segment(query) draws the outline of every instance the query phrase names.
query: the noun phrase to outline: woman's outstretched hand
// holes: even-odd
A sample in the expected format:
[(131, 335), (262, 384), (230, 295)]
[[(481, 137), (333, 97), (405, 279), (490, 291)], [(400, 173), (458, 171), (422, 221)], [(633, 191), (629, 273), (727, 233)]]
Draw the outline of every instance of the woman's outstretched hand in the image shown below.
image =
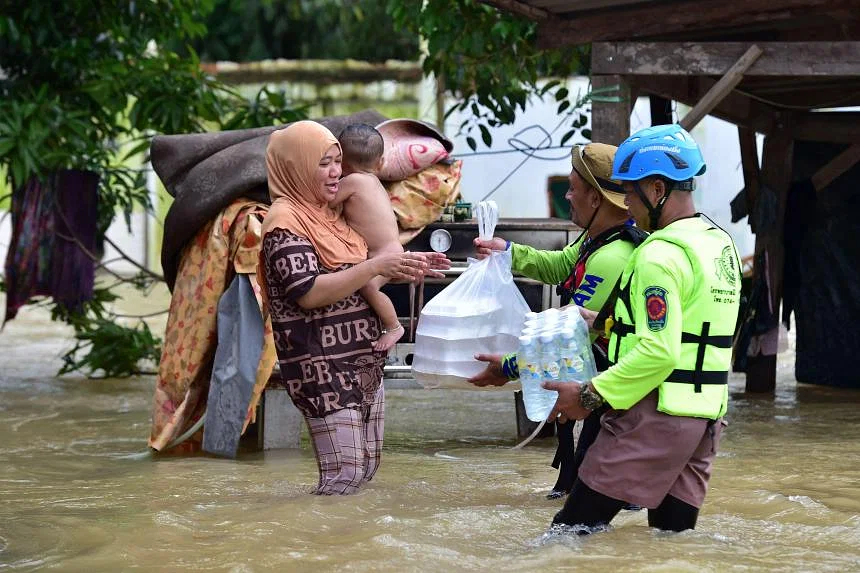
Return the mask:
[(498, 237), (494, 237), (489, 240), (483, 240), (477, 237), (473, 242), (476, 248), (476, 258), (481, 260), (491, 255), (495, 251), (504, 251), (507, 246), (506, 240)]
[(416, 282), (420, 281), (425, 275), (429, 267), (425, 254), (421, 253), (404, 252), (402, 253), (382, 253), (368, 260), (373, 266), (375, 274), (383, 276), (395, 281)]
[(428, 267), (424, 272), (424, 277), (441, 278), (445, 278), (445, 274), (437, 271), (450, 269), (452, 263), (444, 253), (430, 252), (420, 252), (422, 253), (417, 253), (425, 256)]

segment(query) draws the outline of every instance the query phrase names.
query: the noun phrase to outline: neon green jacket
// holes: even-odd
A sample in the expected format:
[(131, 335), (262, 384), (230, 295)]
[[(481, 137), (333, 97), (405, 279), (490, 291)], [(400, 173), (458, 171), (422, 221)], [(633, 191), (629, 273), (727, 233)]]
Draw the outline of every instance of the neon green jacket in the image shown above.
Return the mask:
[(735, 247), (727, 233), (699, 217), (680, 219), (652, 234), (632, 256), (621, 277), (621, 293), (615, 307), (615, 322), (609, 344), (609, 359), (615, 364), (592, 380), (592, 384), (614, 409), (629, 409), (657, 387), (660, 391), (658, 410), (673, 415), (716, 419), (725, 413), (727, 398), (727, 377), (731, 356), (731, 341), (738, 312), (740, 293), (740, 267)]

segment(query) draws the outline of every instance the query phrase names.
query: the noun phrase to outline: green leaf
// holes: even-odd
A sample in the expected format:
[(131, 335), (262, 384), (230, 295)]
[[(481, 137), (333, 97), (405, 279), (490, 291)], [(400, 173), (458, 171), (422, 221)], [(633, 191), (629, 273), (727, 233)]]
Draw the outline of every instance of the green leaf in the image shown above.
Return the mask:
[(557, 114), (560, 114), (564, 112), (571, 105), (569, 100), (564, 100), (566, 101), (562, 101), (557, 110)]
[(548, 82), (542, 87), (538, 93), (538, 95), (542, 98), (546, 93), (560, 84), (560, 80), (554, 80), (549, 82)]
[(492, 147), (492, 137), (489, 131), (485, 125), (479, 123), (479, 127), (481, 134), (482, 140), (486, 147)]
[(476, 151), (477, 146), (476, 142), (474, 138), (470, 136), (468, 136), (467, 138), (466, 136), (466, 141), (467, 145), (471, 148), (472, 151)]
[(560, 141), (560, 145), (563, 146), (575, 135), (576, 131), (576, 129), (572, 129), (567, 132), (563, 136)]
[(555, 96), (556, 101), (560, 101), (566, 99), (568, 96), (568, 89), (565, 87), (561, 87), (560, 89), (556, 91)]
[(143, 139), (145, 140), (139, 142), (126, 153), (123, 160), (127, 160), (141, 153), (145, 152), (149, 149), (150, 145), (150, 141), (147, 139)]
[(8, 137), (2, 137), (0, 140), (0, 158), (8, 154), (11, 150), (15, 148), (16, 144), (15, 140)]
[(581, 135), (586, 139), (590, 141), (592, 138), (592, 132), (591, 130), (586, 128), (582, 130)]

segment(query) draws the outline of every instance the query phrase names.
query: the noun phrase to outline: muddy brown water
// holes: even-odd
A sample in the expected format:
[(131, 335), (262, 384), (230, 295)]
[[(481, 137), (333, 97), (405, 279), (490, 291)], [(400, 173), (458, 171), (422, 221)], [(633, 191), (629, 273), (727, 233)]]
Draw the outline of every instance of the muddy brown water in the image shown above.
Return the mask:
[[(358, 495), (340, 498), (307, 495), (316, 480), (316, 465), (309, 449), (242, 454), (235, 462), (204, 457), (153, 459), (145, 454), (154, 377), (93, 381), (74, 376), (56, 378), (60, 353), (71, 345), (68, 330), (50, 322), (42, 309), (27, 309), (0, 334), (0, 571), (337, 571), (729, 571), (860, 571), (860, 393), (801, 385), (793, 380), (793, 354), (780, 355), (778, 388), (774, 399), (745, 396), (742, 377), (733, 377), (727, 429), (697, 531), (668, 535), (648, 529), (645, 512), (621, 514), (610, 531), (585, 538), (547, 535), (548, 525), (560, 502), (543, 499), (556, 476), (549, 464), (555, 444), (545, 439), (516, 452), (509, 448), (516, 443), (511, 393), (499, 392), (426, 391), (392, 383), (387, 395), (386, 441), (382, 466), (373, 483)], [(165, 293), (126, 303), (142, 312), (165, 305)]]

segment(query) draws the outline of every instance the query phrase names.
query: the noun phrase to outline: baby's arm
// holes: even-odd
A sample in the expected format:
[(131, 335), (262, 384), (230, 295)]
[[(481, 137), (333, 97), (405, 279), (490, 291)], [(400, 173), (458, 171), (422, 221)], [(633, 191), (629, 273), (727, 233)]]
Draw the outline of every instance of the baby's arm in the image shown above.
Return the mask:
[(360, 179), (352, 175), (348, 175), (341, 179), (338, 184), (338, 191), (334, 199), (329, 202), (329, 206), (333, 208), (343, 204), (354, 194), (361, 188), (361, 184)]

